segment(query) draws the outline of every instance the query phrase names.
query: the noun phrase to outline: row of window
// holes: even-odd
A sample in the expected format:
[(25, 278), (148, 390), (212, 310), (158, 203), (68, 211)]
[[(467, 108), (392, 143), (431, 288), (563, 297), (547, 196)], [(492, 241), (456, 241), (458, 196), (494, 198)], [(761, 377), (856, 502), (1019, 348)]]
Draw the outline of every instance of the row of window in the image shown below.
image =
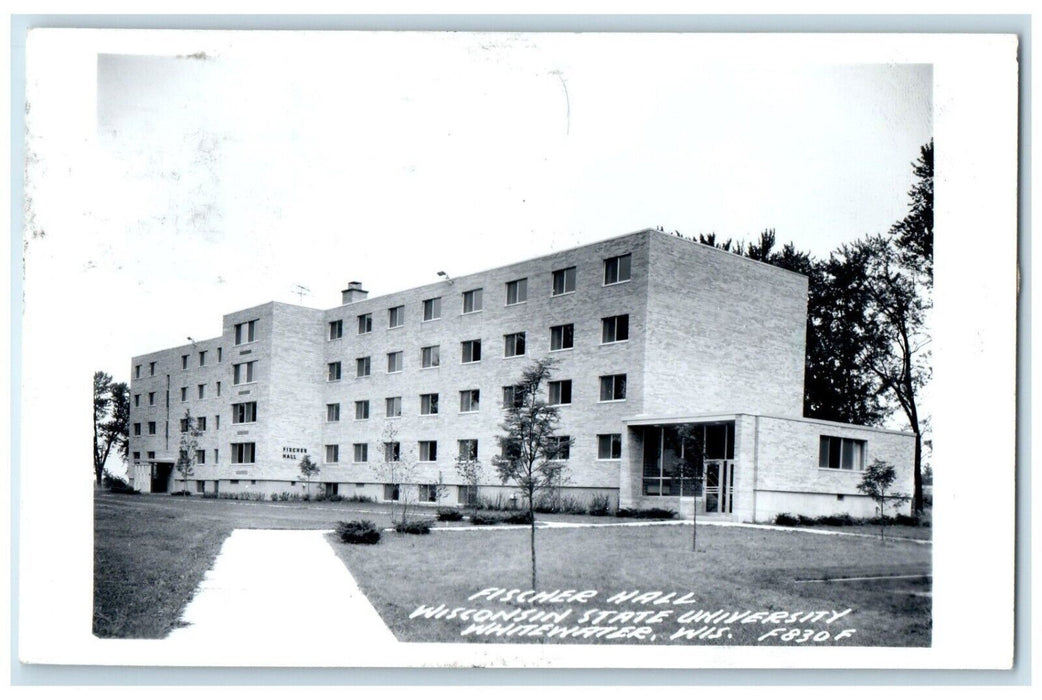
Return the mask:
[[(603, 376), (599, 378), (600, 401), (605, 402), (626, 400), (626, 374)], [(572, 379), (548, 381), (548, 404), (553, 405), (570, 405), (572, 401)], [(479, 389), (467, 389), (459, 392), (459, 413), (471, 413), (480, 411), (481, 393)], [(425, 393), (419, 395), (420, 415), (438, 415), (440, 408), (440, 393)], [(506, 385), (503, 389), (503, 406), (520, 406), (524, 398), (520, 387)], [(385, 417), (391, 418), (402, 417), (402, 396), (384, 398)], [(371, 417), (371, 403), (368, 398), (354, 401), (354, 420), (365, 420)], [(339, 422), (341, 417), (341, 403), (327, 403), (326, 408), (326, 422)]]
[[(257, 404), (254, 400), (250, 402), (236, 403), (231, 404), (233, 424), (253, 423), (257, 421)], [(180, 418), (180, 431), (184, 433), (192, 429), (202, 432), (206, 431), (208, 427), (208, 416), (196, 416), (192, 418)], [(145, 425), (148, 435), (156, 435), (157, 422), (149, 420)], [(132, 426), (133, 436), (142, 436), (142, 423), (136, 421)], [(215, 414), (214, 419), (214, 426), (216, 430), (220, 430), (220, 414)]]
[[(602, 318), (602, 344), (610, 344), (628, 340), (628, 314)], [(574, 345), (574, 328), (573, 323), (550, 327), (550, 351), (573, 349)], [(526, 355), (526, 332), (504, 334), (504, 357), (514, 357)], [(482, 358), (482, 340), (476, 339), (461, 342), (461, 364), (479, 362)], [(440, 366), (440, 345), (421, 347), (420, 360), (422, 368), (431, 368)], [(393, 351), (387, 353), (386, 373), (398, 373), (404, 370), (404, 351)], [(365, 377), (372, 375), (372, 356), (356, 358), (355, 377)], [(335, 361), (327, 364), (327, 381), (338, 381), (342, 378), (343, 366), (341, 361)], [(246, 363), (249, 367), (249, 378), (245, 381), (252, 381), (252, 363)], [(240, 383), (236, 372), (236, 384)]]
[[(631, 268), (631, 254), (627, 254), (603, 259), (603, 285), (616, 284), (630, 280)], [(551, 296), (558, 296), (574, 292), (576, 288), (576, 266), (572, 266), (552, 271)], [(528, 278), (519, 278), (505, 283), (505, 305), (510, 306), (526, 302), (528, 291)], [(462, 314), (468, 314), (483, 310), (484, 291), (482, 287), (462, 292)], [(442, 297), (434, 297), (421, 301), (421, 317), (424, 322), (442, 318)], [(387, 327), (391, 329), (403, 326), (405, 322), (405, 305), (398, 305), (387, 309)], [(362, 335), (372, 332), (373, 324), (372, 312), (357, 315), (357, 334)], [(339, 319), (328, 323), (328, 340), (335, 340), (343, 337), (343, 320)]]
[[(621, 460), (621, 434), (597, 434), (597, 460)], [(475, 439), (462, 439), (457, 441), (457, 451), (455, 459), (463, 461), (479, 459), (479, 441)], [(418, 462), (436, 462), (438, 458), (438, 440), (419, 440), (417, 444)], [(554, 440), (555, 444), (550, 451), (551, 458), (561, 460), (569, 460), (571, 456), (571, 447), (573, 440), (568, 436), (555, 436)], [(382, 461), (393, 463), (401, 460), (401, 441), (380, 442)], [(352, 443), (352, 463), (369, 463), (369, 442)], [(325, 463), (331, 464), (340, 463), (340, 444), (327, 444), (324, 448)], [(500, 457), (510, 457), (510, 449), (500, 449)]]
[[(256, 325), (259, 320), (253, 320), (234, 325), (235, 346), (256, 341)], [(206, 366), (209, 351), (202, 350), (197, 352), (198, 366), (202, 367)], [(181, 369), (186, 371), (189, 367), (190, 354), (181, 354)], [(134, 379), (140, 379), (142, 375), (142, 364), (136, 364), (134, 370)], [(223, 361), (223, 347), (216, 347), (216, 361), (219, 363)], [(149, 361), (149, 376), (155, 376), (157, 361)]]

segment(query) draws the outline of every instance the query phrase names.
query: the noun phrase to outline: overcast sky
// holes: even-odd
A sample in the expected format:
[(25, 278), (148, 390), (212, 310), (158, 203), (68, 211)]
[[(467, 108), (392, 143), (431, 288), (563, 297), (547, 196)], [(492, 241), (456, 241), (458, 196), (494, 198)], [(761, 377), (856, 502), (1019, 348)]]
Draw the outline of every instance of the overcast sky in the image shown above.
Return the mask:
[[(30, 116), (32, 227), (74, 240), (61, 264), (77, 290), (117, 300), (131, 322), (112, 325), (94, 348), (94, 365), (127, 380), (131, 355), (218, 335), (221, 314), (271, 300), (297, 302), (294, 285), (309, 287), (304, 305), (334, 307), (347, 281), (358, 279), (374, 296), (434, 281), (439, 269), (455, 276), (647, 227), (750, 240), (766, 227), (819, 256), (864, 234), (882, 232), (904, 215), (918, 148), (931, 138), (931, 68), (927, 65), (833, 65), (782, 56), (715, 55), (697, 35), (495, 35), (383, 33), (249, 34), (193, 33), (173, 42), (154, 40), (99, 53), (94, 64), (41, 67)], [(79, 102), (60, 86), (90, 80)]]

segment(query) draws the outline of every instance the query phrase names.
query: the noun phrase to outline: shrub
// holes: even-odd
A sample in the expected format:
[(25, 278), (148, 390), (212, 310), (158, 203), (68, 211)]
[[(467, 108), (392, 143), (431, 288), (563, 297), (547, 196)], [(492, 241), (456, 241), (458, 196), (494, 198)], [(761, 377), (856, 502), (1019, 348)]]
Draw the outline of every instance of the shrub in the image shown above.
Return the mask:
[(381, 534), (372, 521), (366, 520), (358, 521), (341, 521), (337, 522), (336, 533), (344, 543), (358, 544), (375, 544), (379, 542)]
[(344, 500), (343, 496), (342, 496), (338, 494), (334, 494), (329, 496), (328, 496), (327, 500), (331, 502), (340, 502)]
[(775, 516), (774, 524), (785, 526), (794, 526), (798, 524), (798, 518), (788, 513), (780, 513)]
[(365, 495), (352, 495), (342, 499), (347, 502), (368, 503), (373, 503), (375, 502), (373, 498)]
[(517, 512), (513, 512), (506, 515), (501, 518), (502, 522), (510, 524), (532, 524), (533, 520), (531, 513), (527, 511), (519, 511)]
[(458, 509), (450, 507), (441, 507), (437, 509), (437, 519), (440, 521), (460, 521), (464, 518), (462, 512)]
[(169, 496), (181, 496), (188, 497), (192, 495), (191, 491), (185, 490), (176, 491), (170, 492)]
[(494, 525), (502, 523), (503, 519), (501, 516), (491, 515), (483, 513), (475, 513), (470, 516), (470, 520), (473, 525)]
[(611, 514), (611, 500), (609, 496), (605, 495), (599, 495), (591, 498), (588, 510), (588, 513), (593, 516), (606, 516)]
[(819, 523), (819, 519), (815, 517), (807, 516), (801, 514), (797, 516), (797, 524), (803, 526), (812, 526), (820, 524), (829, 524), (824, 522), (824, 517)]
[(917, 527), (923, 525), (924, 523), (923, 519), (916, 515), (912, 515), (898, 514), (894, 519), (894, 524)]
[(127, 480), (121, 477), (113, 475), (106, 471), (103, 476), (103, 486), (113, 493), (122, 494), (140, 494), (140, 491), (133, 488)]
[(621, 508), (616, 512), (616, 516), (622, 518), (649, 519), (672, 519), (676, 516), (676, 511), (655, 507), (650, 508)]
[(843, 513), (820, 517), (818, 520), (819, 524), (834, 526), (852, 526), (862, 523), (859, 519), (854, 518), (848, 514)]
[(431, 529), (431, 521), (427, 520), (407, 520), (397, 522), (394, 527), (397, 532), (405, 534), (426, 535), (430, 533)]

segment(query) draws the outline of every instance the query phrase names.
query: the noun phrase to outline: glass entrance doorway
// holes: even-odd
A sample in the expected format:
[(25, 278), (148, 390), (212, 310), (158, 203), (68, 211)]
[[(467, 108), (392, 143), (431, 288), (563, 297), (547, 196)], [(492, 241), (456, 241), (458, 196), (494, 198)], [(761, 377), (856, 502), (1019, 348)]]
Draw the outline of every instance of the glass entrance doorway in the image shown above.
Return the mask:
[(734, 463), (728, 460), (715, 461), (705, 462), (705, 485), (704, 489), (706, 513), (730, 514), (732, 510), (732, 502), (734, 471)]

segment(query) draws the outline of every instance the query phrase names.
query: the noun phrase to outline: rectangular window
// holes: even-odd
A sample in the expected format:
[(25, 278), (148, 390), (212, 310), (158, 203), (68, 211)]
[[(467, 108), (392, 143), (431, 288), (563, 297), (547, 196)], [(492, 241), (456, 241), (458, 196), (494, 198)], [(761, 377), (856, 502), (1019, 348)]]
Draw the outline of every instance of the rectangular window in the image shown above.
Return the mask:
[(620, 315), (602, 318), (602, 344), (613, 343), (628, 340), (628, 314)]
[(197, 386), (198, 398), (202, 400), (205, 396), (205, 384), (200, 384)]
[(554, 405), (567, 405), (572, 403), (572, 380), (557, 380), (548, 382), (549, 392), (549, 404)]
[(551, 351), (570, 349), (573, 348), (574, 340), (574, 324), (565, 324), (563, 325), (551, 327), (551, 340), (550, 347)]
[(372, 332), (372, 313), (365, 313), (367, 314), (362, 314), (357, 317), (358, 325), (358, 334), (360, 335), (367, 334)]
[(438, 367), (440, 364), (440, 346), (430, 346), (422, 348), (421, 353), (422, 367), (425, 368)]
[(340, 422), (340, 403), (332, 403), (326, 405), (327, 411), (326, 422)]
[(187, 387), (181, 387), (180, 390), (180, 394), (181, 400), (182, 402), (187, 401)]
[(517, 280), (506, 283), (506, 304), (511, 305), (518, 304), (527, 301), (527, 278)]
[(433, 462), (437, 461), (437, 441), (419, 441), (419, 461), (424, 462)]
[(468, 390), (460, 391), (460, 412), (477, 412), (479, 408), (480, 391), (477, 389), (472, 389)]
[(428, 299), (423, 301), (423, 320), (426, 321), (436, 320), (441, 318), (441, 298), (439, 297)]
[(214, 448), (214, 462), (215, 464), (219, 462), (219, 450), (218, 448)]
[(385, 399), (386, 411), (386, 417), (400, 417), (402, 413), (402, 408), (401, 397), (389, 397)]
[(524, 401), (524, 395), (522, 387), (514, 385), (515, 386), (503, 386), (503, 407), (519, 407), (523, 405)]
[(189, 420), (185, 418), (179, 419), (179, 429), (182, 434), (188, 432), (189, 426)]
[(220, 415), (218, 414), (219, 415), (215, 415), (215, 429), (218, 430), (220, 429)]
[(196, 450), (196, 456), (195, 460), (197, 464), (205, 464), (205, 450), (201, 449)]
[(367, 356), (367, 357), (356, 358), (356, 377), (368, 377), (371, 373), (371, 357)]
[(576, 279), (576, 267), (573, 266), (562, 269), (553, 271), (552, 286), (552, 295), (557, 296), (575, 291)]
[(463, 292), (463, 313), (465, 314), (483, 310), (483, 290), (480, 288)]
[(223, 360), (223, 348), (218, 346), (217, 351), (217, 359), (218, 363), (222, 362)]
[(221, 397), (221, 382), (217, 380), (216, 385), (216, 393), (217, 397)]
[(325, 445), (325, 460), (326, 464), (339, 463), (339, 445), (335, 444), (328, 445)]
[(327, 368), (327, 381), (337, 381), (341, 380), (342, 367), (341, 362), (337, 361), (337, 362), (328, 363)]
[(438, 500), (438, 484), (418, 484), (418, 501), (423, 502), (436, 503)]
[(384, 501), (400, 501), (400, 489), (398, 484), (384, 484)]
[(231, 463), (235, 464), (251, 464), (255, 462), (255, 443), (251, 442), (245, 443), (231, 443), (232, 455)]
[(152, 460), (156, 459), (155, 458), (155, 452), (153, 451), (148, 451), (147, 454), (147, 459)]
[(609, 459), (621, 459), (621, 434), (602, 434), (598, 436), (598, 459), (606, 460)]
[(462, 354), (462, 363), (466, 363), (479, 362), (481, 359), (481, 340), (470, 340), (461, 342)]
[(551, 443), (548, 449), (548, 458), (558, 460), (568, 460), (570, 456), (571, 439), (567, 436), (552, 436)]
[(141, 423), (134, 423), (133, 426), (133, 433), (136, 437), (141, 435)]
[(855, 471), (860, 471), (864, 469), (864, 461), (865, 441), (852, 439), (827, 436), (821, 436), (819, 446), (819, 468)]
[(368, 462), (368, 443), (353, 443), (353, 462), (358, 463), (364, 463)]
[(137, 379), (141, 377), (141, 365), (139, 365), (141, 364), (135, 365), (134, 372), (136, 380)]
[(140, 394), (135, 394), (134, 397), (134, 406), (139, 408), (140, 404)]
[(233, 424), (250, 423), (256, 422), (257, 418), (257, 402), (249, 402), (232, 404), (232, 410)]
[(438, 414), (439, 395), (436, 393), (429, 394), (420, 394), (421, 415), (434, 415)]
[(403, 368), (403, 351), (399, 351), (395, 352), (387, 353), (387, 373), (394, 373), (401, 372)]
[(401, 327), (404, 323), (404, 318), (405, 306), (398, 306), (388, 309), (388, 328), (394, 328)]
[(463, 439), (458, 441), (458, 459), (461, 461), (473, 461), (478, 459), (478, 439)]
[(132, 453), (132, 458), (135, 463), (139, 461), (140, 459), (140, 452), (136, 451)]
[(151, 421), (149, 422), (148, 423), (148, 434), (151, 435), (156, 435), (156, 422), (152, 421)]
[(477, 487), (470, 485), (461, 485), (457, 487), (457, 492), (458, 504), (463, 505), (477, 505), (478, 499)]
[(197, 430), (202, 431), (206, 431), (207, 427), (207, 418), (204, 416), (200, 416), (195, 419), (196, 425)]
[(620, 255), (604, 259), (604, 284), (608, 285), (630, 280), (631, 264), (631, 254)]
[(600, 376), (600, 401), (617, 401), (626, 399), (626, 374)]
[(148, 393), (149, 405), (151, 406), (155, 405), (155, 392), (150, 392)]
[(386, 462), (391, 462), (391, 463), (400, 461), (400, 442), (395, 441), (391, 442), (386, 442), (383, 444), (384, 450), (384, 458)]
[(504, 356), (507, 357), (521, 356), (525, 354), (525, 332), (509, 334), (504, 336), (505, 344)]
[(206, 351), (199, 351), (198, 355), (199, 359), (199, 365), (200, 367), (205, 366), (206, 358)]
[(257, 320), (252, 320), (244, 323), (235, 324), (234, 328), (235, 336), (235, 345), (239, 345), (251, 342), (254, 342)]
[(188, 369), (188, 365), (189, 355), (186, 354), (181, 356), (181, 361), (183, 371)]
[(156, 363), (157, 362), (153, 361), (149, 363), (149, 368), (150, 376), (155, 376)]
[(254, 380), (254, 366), (257, 361), (233, 364), (233, 384), (237, 385), (247, 383), (252, 383)]
[(337, 320), (329, 322), (329, 340), (333, 340), (342, 338), (343, 332), (343, 320)]
[(355, 420), (366, 420), (369, 418), (370, 404), (369, 400), (359, 400), (355, 402)]

